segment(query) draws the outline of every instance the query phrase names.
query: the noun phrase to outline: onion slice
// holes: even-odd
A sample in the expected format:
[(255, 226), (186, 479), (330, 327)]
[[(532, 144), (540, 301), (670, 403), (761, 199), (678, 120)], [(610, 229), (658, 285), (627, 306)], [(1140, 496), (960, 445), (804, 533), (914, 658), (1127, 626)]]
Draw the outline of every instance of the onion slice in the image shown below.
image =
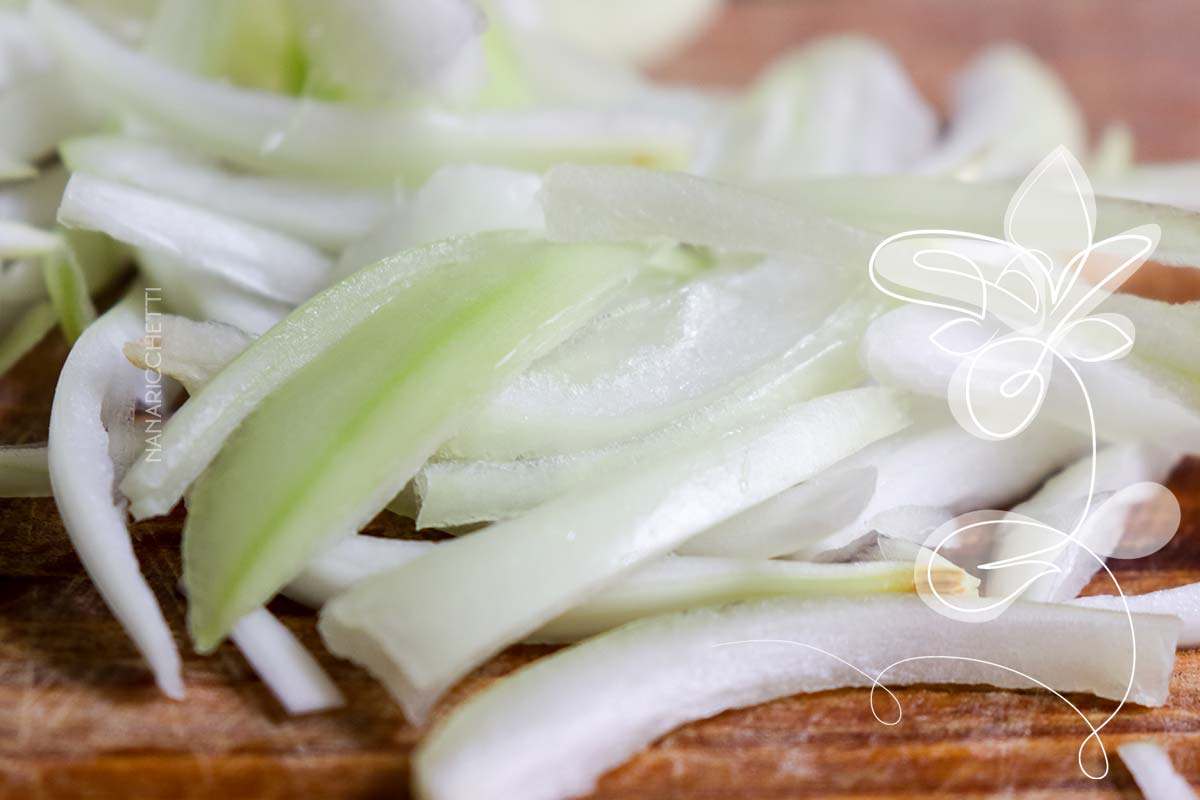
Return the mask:
[[(366, 580), (322, 609), (320, 629), (329, 649), (364, 665), (383, 681), (411, 719), (422, 719), (434, 703), (457, 680), (506, 645), (519, 640), (568, 609), (613, 584), (639, 564), (661, 557), (701, 530), (805, 478), (909, 422), (901, 398), (885, 389), (869, 388), (830, 395), (802, 403), (777, 418), (732, 431), (714, 441), (698, 442), (639, 468), (609, 474), (522, 516), (442, 545), (421, 559)], [(396, 614), (395, 609), (423, 608), (422, 614)]]
[(1118, 753), (1134, 779), (1146, 800), (1195, 800), (1197, 795), (1185, 778), (1176, 771), (1166, 750), (1154, 742), (1129, 742), (1119, 745)]
[(198, 322), (175, 315), (163, 315), (160, 320), (160, 330), (124, 345), (123, 352), (130, 363), (142, 369), (153, 369), (180, 382), (191, 396), (196, 394), (217, 374), (253, 342), (253, 337), (232, 326), (211, 322)]
[(246, 167), (270, 172), (362, 183), (419, 182), (447, 162), (495, 163), (539, 170), (564, 161), (677, 165), (687, 160), (695, 137), (691, 126), (656, 113), (575, 110), (454, 113), (427, 107), (412, 109), (373, 109), (241, 89), (187, 74), (127, 48), (89, 23), (81, 14), (54, 0), (35, 0), (33, 17), (64, 64), (88, 91), (117, 110), (133, 112), (182, 143)]
[(154, 462), (140, 461), (134, 465), (120, 488), (131, 501), (131, 511), (137, 519), (168, 513), (219, 451), (225, 440), (264, 398), (365, 319), (384, 301), (429, 271), (445, 263), (480, 255), (496, 247), (495, 237), (441, 243), (403, 253), (361, 271), (320, 294), (294, 312), (286, 323), (270, 329), (197, 395), (189, 400), (163, 427), (162, 460)]
[[(808, 559), (823, 551), (843, 547), (871, 531), (876, 518), (908, 505), (944, 509), (950, 516), (1010, 502), (1035, 488), (1036, 484), (1084, 450), (1084, 437), (1055, 425), (1040, 425), (1028, 434), (1001, 441), (987, 441), (969, 434), (944, 412), (927, 414), (919, 423), (862, 451), (823, 475), (784, 492), (694, 538), (685, 545), (684, 553), (767, 558), (789, 555)], [(846, 515), (841, 502), (857, 495), (863, 495), (856, 514)]]
[(0, 497), (46, 497), (52, 495), (48, 469), (47, 452), (46, 447), (0, 446)]
[(120, 354), (123, 342), (143, 333), (142, 294), (135, 290), (86, 330), (73, 347), (60, 374), (51, 412), (48, 452), (50, 478), (62, 521), (84, 566), (102, 596), (149, 664), (160, 689), (171, 698), (182, 699), (183, 689), (178, 652), (154, 594), (140, 572), (127, 529), (124, 505), (114, 501), (114, 485), (120, 465), (110, 454), (110, 439), (123, 432), (132, 433), (132, 413), (135, 399), (143, 389), (143, 374), (128, 364)]
[(1120, 611), (1124, 611), (1127, 606), (1132, 613), (1172, 615), (1183, 620), (1178, 643), (1179, 648), (1191, 648), (1200, 646), (1200, 582), (1138, 595), (1096, 595), (1076, 598), (1068, 601), (1071, 605)]
[(293, 715), (317, 712), (344, 706), (345, 698), (317, 661), (284, 624), (264, 608), (258, 608), (243, 617), (232, 629), (231, 638), (264, 682), (288, 712)]
[[(644, 617), (714, 603), (774, 596), (808, 596), (875, 593), (906, 593), (915, 591), (912, 561), (878, 561), (848, 564), (819, 564), (771, 560), (735, 559), (683, 556), (669, 556), (646, 565), (616, 584), (572, 608), (527, 637), (526, 641), (542, 643), (574, 642)], [(360, 581), (412, 561), (439, 546), (432, 542), (353, 536), (309, 562), (304, 571), (283, 590), (288, 597), (318, 609)], [(947, 562), (933, 570), (937, 591), (944, 595), (977, 594), (978, 580)]]
[[(198, 649), (205, 653), (216, 646), (236, 620), (267, 600), (298, 573), (313, 554), (359, 529), (385, 508), (419, 468), (496, 388), (578, 329), (635, 271), (643, 255), (639, 248), (608, 245), (564, 245), (514, 237), (476, 258), (441, 264), (386, 298), (368, 317), (295, 373), (248, 417), (191, 490), (184, 534), (185, 579), (189, 595), (189, 627)], [(258, 342), (238, 358), (239, 362), (255, 351)]]
[(239, 287), (276, 301), (296, 304), (307, 299), (329, 283), (332, 261), (305, 243), (233, 218), (83, 173), (75, 173), (67, 185), (59, 211), (59, 222), (69, 227), (97, 230), (135, 247), (163, 253)]
[(82, 172), (178, 200), (306, 241), (327, 250), (339, 250), (367, 233), (395, 204), (391, 192), (340, 187), (336, 185), (234, 173), (190, 151), (161, 141), (109, 135), (70, 140), (60, 147), (62, 158), (74, 172)]
[(418, 524), (423, 527), (437, 527), (513, 517), (578, 486), (607, 473), (636, 467), (695, 441), (719, 437), (723, 432), (767, 418), (802, 400), (855, 386), (863, 378), (856, 354), (859, 332), (882, 307), (877, 292), (855, 292), (818, 327), (791, 347), (703, 398), (706, 403), (681, 404), (680, 412), (691, 411), (680, 418), (658, 420), (664, 427), (647, 435), (603, 447), (559, 455), (499, 462), (481, 461), (437, 461), (427, 464), (414, 480), (421, 503)]
[[(1061, 692), (1087, 692), (1111, 699), (1123, 698), (1130, 675), (1130, 623), (1124, 614), (1060, 606), (1018, 603), (1001, 617), (984, 624), (955, 622), (935, 614), (914, 597), (777, 599), (695, 610), (638, 622), (547, 657), (498, 682), (458, 707), (419, 747), (414, 757), (414, 789), (425, 800), (484, 800), (519, 796), (528, 800), (554, 800), (588, 793), (598, 777), (665, 733), (686, 722), (789, 695), (837, 688), (934, 683), (987, 684), (1009, 688), (1046, 687)], [(1129, 701), (1160, 706), (1167, 698), (1178, 622), (1168, 617), (1136, 616), (1136, 670)], [(894, 695), (886, 702), (876, 691), (862, 709), (890, 725), (903, 714)]]

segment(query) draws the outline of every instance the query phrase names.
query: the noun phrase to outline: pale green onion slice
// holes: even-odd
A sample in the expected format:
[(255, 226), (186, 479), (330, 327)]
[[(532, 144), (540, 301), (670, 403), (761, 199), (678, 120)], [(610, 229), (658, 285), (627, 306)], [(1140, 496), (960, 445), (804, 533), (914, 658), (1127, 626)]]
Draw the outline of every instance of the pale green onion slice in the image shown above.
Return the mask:
[(328, 250), (339, 250), (365, 235), (395, 205), (391, 193), (382, 190), (354, 189), (308, 181), (290, 180), (232, 172), (187, 150), (162, 141), (116, 136), (96, 136), (68, 141), (60, 147), (63, 159), (73, 171), (86, 173), (181, 201), (300, 239)]
[(1200, 582), (1137, 595), (1097, 595), (1077, 598), (1067, 601), (1073, 605), (1119, 611), (1124, 611), (1127, 603), (1129, 611), (1140, 614), (1164, 614), (1179, 617), (1182, 623), (1178, 644), (1179, 648), (1192, 648), (1200, 646)]
[(197, 395), (189, 400), (164, 426), (162, 460), (135, 464), (120, 489), (131, 501), (131, 511), (137, 519), (168, 513), (218, 452), (227, 437), (264, 398), (371, 315), (376, 308), (441, 264), (479, 257), (497, 247), (497, 236), (440, 243), (397, 255), (361, 271), (335, 285), (296, 310), (285, 323), (270, 329)]
[[(532, 642), (573, 642), (643, 617), (707, 604), (772, 596), (797, 596), (913, 592), (914, 585), (912, 561), (844, 564), (814, 564), (789, 561), (670, 556), (647, 564), (616, 584), (572, 608), (526, 638)], [(439, 546), (431, 542), (353, 536), (313, 559), (299, 576), (284, 588), (286, 596), (318, 609), (342, 592), (350, 590), (357, 582), (409, 562)], [(946, 595), (977, 594), (978, 580), (948, 563), (933, 571), (938, 592)]]
[[(829, 395), (797, 405), (782, 415), (670, 453), (641, 467), (609, 474), (522, 516), (458, 539), (403, 567), (372, 577), (323, 608), (319, 627), (328, 646), (336, 653), (360, 662), (381, 679), (411, 719), (423, 719), (435, 701), (458, 679), (506, 645), (518, 641), (573, 606), (614, 584), (638, 565), (664, 555), (700, 531), (788, 487), (908, 423), (902, 399), (884, 389), (870, 388)], [(394, 613), (415, 603), (424, 609), (420, 615)]]
[(1197, 795), (1183, 776), (1176, 771), (1166, 750), (1154, 742), (1127, 742), (1118, 746), (1118, 754), (1133, 777), (1145, 800), (1196, 800)]
[[(551, 655), (499, 681), (459, 706), (425, 740), (414, 755), (414, 790), (423, 800), (487, 800), (519, 796), (528, 800), (556, 800), (588, 793), (599, 776), (680, 724), (797, 693), (880, 684), (872, 699), (862, 692), (862, 713), (890, 722), (900, 717), (899, 701), (882, 687), (924, 683), (987, 684), (1007, 688), (1047, 687), (1060, 692), (1086, 692), (1114, 700), (1124, 698), (1131, 672), (1130, 623), (1124, 614), (1060, 606), (1018, 603), (997, 619), (981, 624), (955, 622), (936, 614), (914, 596), (813, 599), (775, 599), (691, 611), (638, 622)], [(1167, 699), (1178, 622), (1170, 617), (1136, 616), (1136, 669), (1128, 702), (1159, 706)]]
[(115, 108), (135, 113), (182, 143), (245, 166), (273, 172), (369, 183), (419, 182), (447, 162), (499, 163), (519, 168), (541, 169), (563, 161), (679, 165), (689, 157), (694, 133), (689, 126), (658, 114), (579, 111), (479, 112), (464, 115), (435, 109), (378, 110), (238, 89), (181, 72), (128, 49), (90, 25), (83, 17), (55, 0), (35, 0), (33, 16), (60, 57), (87, 89)]
[(131, 544), (123, 504), (114, 503), (114, 484), (124, 463), (110, 455), (111, 438), (133, 437), (133, 404), (145, 388), (145, 376), (126, 362), (121, 354), (122, 343), (141, 334), (143, 295), (135, 289), (119, 304), (90, 326), (74, 345), (60, 375), (51, 415), (47, 463), (60, 515), (82, 563), (104, 599), (150, 665), (160, 689), (174, 699), (184, 696), (179, 658), (174, 641), (151, 589), (142, 576)]
[(43, 447), (0, 446), (0, 497), (46, 497), (52, 494), (49, 478), (47, 458), (47, 449)]
[(48, 301), (34, 303), (17, 319), (16, 323), (0, 336), (0, 375), (8, 371), (53, 330), (58, 322), (58, 316), (52, 304)]
[(549, 456), (508, 461), (434, 461), (425, 466), (414, 481), (421, 503), (418, 524), (423, 527), (439, 527), (510, 518), (604, 474), (631, 469), (694, 442), (710, 439), (778, 413), (798, 401), (859, 385), (863, 377), (856, 353), (859, 331), (881, 308), (878, 292), (856, 292), (815, 330), (786, 351), (714, 393), (707, 404), (695, 403), (687, 415), (675, 420), (663, 419), (665, 427), (648, 435), (589, 450)]
[[(1044, 478), (1079, 455), (1086, 447), (1086, 438), (1060, 426), (1040, 425), (1023, 435), (1000, 441), (983, 440), (963, 430), (946, 412), (929, 411), (914, 426), (859, 452), (824, 475), (802, 484), (732, 518), (687, 542), (683, 552), (713, 555), (770, 558), (786, 555), (810, 559), (823, 551), (843, 547), (874, 530), (877, 519), (905, 506), (932, 507), (945, 511), (948, 516), (1006, 505), (1030, 493)], [(856, 512), (842, 505), (861, 495)]]
[(45, 262), (45, 276), (47, 291), (59, 321), (64, 337), (69, 343), (73, 343), (96, 317), (96, 310), (92, 302), (86, 278), (79, 263), (64, 251), (48, 257)]
[(163, 253), (239, 287), (279, 302), (300, 303), (317, 292), (329, 282), (332, 262), (311, 245), (233, 218), (83, 173), (75, 173), (68, 184), (59, 211), (59, 222), (69, 227), (101, 231), (118, 240), (138, 248)]
[[(518, 239), (475, 258), (442, 264), (400, 288), (357, 325), (302, 367), (249, 415), (192, 489), (184, 535), (185, 579), (190, 597), (189, 628), (200, 651), (214, 649), (237, 619), (268, 599), (299, 572), (312, 555), (362, 527), (384, 508), (435, 450), (501, 384), (584, 324), (640, 263), (642, 252), (634, 247), (558, 244)], [(219, 379), (258, 350), (265, 337), (245, 351)], [(216, 387), (214, 380), (198, 397)]]

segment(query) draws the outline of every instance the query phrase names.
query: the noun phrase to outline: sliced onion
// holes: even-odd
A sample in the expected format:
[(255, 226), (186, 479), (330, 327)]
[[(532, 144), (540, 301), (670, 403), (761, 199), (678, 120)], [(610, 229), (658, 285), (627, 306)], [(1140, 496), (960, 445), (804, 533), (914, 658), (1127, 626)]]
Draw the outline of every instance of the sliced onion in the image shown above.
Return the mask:
[(282, 320), (292, 309), (293, 305), (272, 300), (230, 284), (216, 276), (199, 268), (190, 260), (180, 259), (163, 252), (139, 249), (135, 254), (138, 265), (147, 282), (162, 290), (165, 310), (191, 317), (237, 327), (253, 335), (262, 334)]
[(32, 447), (0, 446), (0, 497), (46, 497), (52, 495), (48, 471), (47, 452), (46, 447)]
[(539, 361), (502, 390), (441, 452), (456, 459), (497, 461), (564, 454), (605, 446), (647, 434), (721, 400), (734, 386), (762, 379), (755, 374), (772, 371), (798, 343), (817, 337), (860, 282), (824, 270), (780, 259), (766, 259), (748, 268), (715, 268), (690, 280), (665, 283), (659, 276), (647, 276), (649, 287), (613, 306), (563, 346)]
[(515, 229), (540, 230), (543, 226), (542, 210), (536, 198), (542, 182), (537, 174), (504, 168), (475, 165), (451, 165), (438, 170), (394, 215), (380, 221), (370, 232), (347, 247), (338, 263), (338, 274), (343, 275), (409, 248), (428, 244), (441, 239), (493, 230)]
[[(914, 592), (912, 560), (843, 564), (816, 564), (770, 560), (669, 556), (645, 565), (616, 584), (562, 614), (526, 638), (532, 642), (574, 642), (640, 618), (701, 605), (772, 596), (795, 596)], [(412, 561), (439, 546), (431, 542), (353, 536), (312, 560), (283, 591), (289, 597), (317, 609), (360, 581)], [(978, 580), (948, 563), (933, 572), (939, 593), (948, 595), (977, 594)]]
[(1131, 612), (1139, 614), (1161, 614), (1179, 617), (1182, 621), (1178, 644), (1179, 648), (1191, 648), (1200, 646), (1200, 582), (1138, 595), (1097, 595), (1077, 598), (1067, 601), (1072, 605), (1121, 611), (1127, 607)]
[(19, 361), (55, 328), (58, 321), (58, 316), (51, 302), (39, 302), (30, 306), (16, 321), (13, 325), (0, 336), (0, 376), (6, 372)]
[[(1161, 443), (1165, 447), (1200, 452), (1200, 369), (1185, 369), (1156, 357), (1154, 350), (1136, 341), (1132, 353), (1117, 361), (1074, 364), (1088, 393), (1099, 431), (1107, 438)], [(948, 351), (967, 353), (988, 336), (982, 328), (959, 325), (942, 331), (936, 344), (930, 338), (934, 331), (957, 317), (940, 309), (911, 305), (892, 311), (873, 322), (863, 341), (863, 356), (869, 370), (878, 381), (944, 399), (952, 376), (963, 357)], [(1055, 369), (1040, 415), (1087, 433), (1090, 427), (1080, 388), (1066, 369)], [(1200, 304), (1189, 304), (1182, 312), (1191, 315), (1200, 314)], [(1000, 371), (976, 374), (983, 380), (995, 380)], [(1164, 319), (1171, 319), (1170, 306), (1160, 302)], [(997, 397), (980, 386), (975, 397)], [(1154, 326), (1138, 319), (1139, 329), (1152, 330)]]
[[(1022, 176), (1056, 147), (1064, 146), (1075, 152), (1083, 152), (1086, 131), (1082, 114), (1058, 77), (1026, 50), (1012, 45), (992, 47), (975, 59), (957, 80), (954, 92), (952, 117), (948, 136), (915, 167), (920, 172), (952, 174), (963, 179), (979, 179)], [(1029, 124), (1013, 127), (1013, 119), (1027, 119)]]
[(427, 463), (414, 482), (421, 502), (418, 524), (423, 527), (443, 527), (513, 517), (588, 481), (612, 473), (637, 467), (693, 442), (714, 438), (781, 412), (795, 402), (858, 385), (862, 377), (856, 353), (858, 332), (881, 308), (878, 292), (854, 293), (815, 330), (792, 347), (706, 398), (708, 404), (694, 403), (692, 413), (675, 420), (659, 420), (666, 426), (652, 434), (599, 448), (560, 455), (500, 462), (442, 461)]
[(265, 397), (373, 312), (379, 303), (398, 287), (407, 285), (428, 270), (495, 245), (491, 239), (443, 243), (410, 251), (363, 270), (325, 291), (295, 311), (290, 323), (274, 327), (256, 341), (254, 348), (222, 372), (197, 395), (189, 400), (163, 427), (162, 461), (136, 463), (120, 488), (131, 501), (131, 512), (138, 518), (168, 513), (215, 456), (228, 436)]
[(333, 263), (313, 247), (291, 238), (229, 217), (86, 174), (75, 173), (68, 184), (59, 211), (59, 221), (70, 227), (98, 230), (138, 248), (155, 251), (187, 263), (230, 284), (280, 302), (301, 303), (328, 283)]
[(62, 157), (71, 169), (168, 197), (285, 234), (329, 250), (339, 250), (367, 233), (394, 206), (394, 199), (388, 191), (355, 189), (312, 182), (249, 175), (228, 171), (208, 159), (162, 141), (116, 136), (96, 136), (69, 141), (61, 147)]
[(376, 110), (235, 88), (186, 74), (124, 47), (89, 24), (84, 18), (56, 0), (35, 0), (33, 16), (57, 53), (88, 90), (115, 108), (136, 113), (182, 143), (245, 166), (271, 172), (367, 183), (420, 182), (445, 162), (499, 163), (519, 168), (541, 169), (563, 161), (676, 165), (688, 158), (694, 135), (689, 126), (658, 114), (575, 111), (488, 112), (458, 114), (434, 109)]
[[(917, 425), (861, 451), (823, 476), (800, 485), (730, 519), (686, 543), (683, 551), (700, 554), (768, 558), (791, 554), (803, 558), (850, 544), (875, 528), (876, 518), (904, 506), (934, 507), (953, 515), (1008, 504), (1032, 490), (1046, 476), (1084, 451), (1085, 437), (1054, 425), (1043, 425), (1025, 435), (998, 442), (983, 440), (968, 433), (944, 412), (930, 412)], [(853, 516), (845, 513), (836, 500), (864, 496)], [(840, 488), (841, 499), (829, 496)]]
[(752, 183), (805, 176), (903, 172), (932, 147), (937, 131), (937, 118), (892, 53), (875, 41), (853, 36), (824, 38), (776, 61), (734, 105), (727, 120), (706, 144), (693, 167), (694, 172), (728, 180)]
[(253, 337), (232, 326), (211, 322), (197, 322), (174, 315), (164, 315), (160, 321), (159, 330), (124, 345), (123, 352), (132, 364), (142, 369), (153, 369), (180, 382), (192, 396), (209, 382), (213, 376), (226, 366), (253, 341)]
[[(1078, 522), (1086, 511), (1091, 522), (1106, 513), (1103, 502), (1114, 493), (1140, 483), (1164, 481), (1181, 458), (1179, 451), (1142, 444), (1130, 443), (1109, 446), (1097, 452), (1094, 465), (1091, 453), (1051, 479), (1032, 497), (1012, 509), (1013, 513), (1059, 527), (1062, 532), (1069, 532), (1079, 524), (1080, 539), (1101, 556), (1107, 556), (1117, 542), (1106, 545), (1097, 539), (1108, 531), (1092, 531)], [(1038, 554), (1034, 563), (1014, 565), (987, 571), (985, 595), (1005, 598), (1028, 584), (1021, 594), (1026, 600), (1063, 601), (1076, 597), (1102, 566), (1102, 562), (1081, 547), (1065, 542), (1059, 534), (1041, 527), (1020, 525), (1007, 530), (997, 544), (990, 560), (999, 561), (1024, 554)], [(1055, 574), (1039, 577), (1048, 563), (1056, 565)], [(1121, 519), (1118, 535), (1125, 532), (1125, 521)], [(1130, 511), (1117, 509), (1123, 518)], [(1153, 534), (1148, 528), (1137, 533)], [(1046, 548), (1062, 548), (1045, 552)]]
[(483, 800), (518, 796), (532, 800), (556, 800), (588, 793), (601, 775), (665, 733), (686, 722), (789, 695), (852, 686), (884, 689), (862, 699), (862, 711), (889, 725), (898, 723), (904, 711), (886, 686), (919, 683), (988, 684), (1008, 688), (1046, 687), (1059, 692), (1083, 692), (1153, 706), (1166, 702), (1178, 622), (1167, 617), (1136, 616), (1136, 673), (1128, 696), (1130, 623), (1124, 614), (1043, 604), (1018, 604), (986, 624), (957, 623), (935, 614), (916, 598), (870, 597), (760, 601), (664, 616), (637, 623), (551, 655), (495, 683), (454, 710), (419, 747), (414, 757), (414, 791), (427, 800)]
[(627, 167), (588, 167), (566, 164), (551, 169), (545, 176), (541, 197), (549, 236), (566, 241), (632, 241), (661, 238), (733, 251), (794, 257), (803, 263), (864, 265), (875, 243), (863, 233), (820, 214), (805, 213), (794, 205), (762, 193), (691, 175)]
[(50, 477), (61, 518), (83, 565), (99, 591), (153, 670), (158, 687), (168, 696), (177, 699), (183, 696), (180, 662), (174, 641), (151, 589), (142, 576), (130, 540), (123, 503), (114, 502), (115, 483), (126, 461), (109, 455), (113, 440), (133, 437), (133, 406), (145, 387), (144, 374), (127, 363), (121, 354), (122, 343), (143, 333), (142, 293), (136, 289), (87, 329), (73, 347), (59, 377), (51, 415), (48, 452)]
[[(803, 479), (907, 423), (902, 401), (892, 393), (874, 388), (834, 394), (799, 404), (778, 418), (733, 431), (713, 441), (701, 441), (640, 468), (608, 475), (519, 517), (443, 545), (415, 562), (366, 580), (324, 607), (319, 628), (332, 651), (361, 663), (383, 681), (411, 719), (423, 718), (437, 698), (465, 673), (508, 644), (517, 641), (581, 601), (614, 583), (637, 565), (665, 554), (703, 529)], [(418, 602), (426, 611), (419, 615), (393, 613)]]
[(1166, 750), (1153, 742), (1127, 742), (1118, 746), (1118, 753), (1131, 774), (1146, 800), (1194, 800), (1198, 797), (1185, 778), (1176, 771)]
[(264, 608), (259, 608), (243, 617), (232, 629), (231, 638), (266, 685), (290, 714), (302, 714), (324, 711), (345, 705), (345, 698), (320, 665), (287, 627)]
[(16, 259), (34, 256), (43, 256), (54, 252), (61, 248), (61, 241), (57, 235), (20, 222), (9, 220), (0, 220), (0, 259)]

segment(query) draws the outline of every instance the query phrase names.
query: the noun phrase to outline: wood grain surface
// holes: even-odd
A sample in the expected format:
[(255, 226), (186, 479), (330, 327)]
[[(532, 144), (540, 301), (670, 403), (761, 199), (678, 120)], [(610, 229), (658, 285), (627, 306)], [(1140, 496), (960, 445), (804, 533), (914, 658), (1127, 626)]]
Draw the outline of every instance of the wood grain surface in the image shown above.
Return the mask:
[[(302, 718), (286, 718), (234, 648), (225, 645), (211, 659), (185, 655), (186, 703), (166, 701), (87, 579), (67, 541), (51, 500), (0, 500), (0, 798), (340, 798), (407, 797), (408, 753), (424, 731), (406, 725), (381, 688), (363, 672), (328, 656), (319, 645), (310, 612), (281, 600), (271, 607), (319, 656), (350, 699), (341, 712)], [(787, 699), (687, 725), (602, 779), (594, 798), (633, 800), (832, 797), (890, 798), (998, 796), (1040, 798), (1137, 796), (1119, 762), (1105, 781), (1088, 781), (1075, 766), (1075, 752), (1087, 730), (1071, 709), (1047, 694), (930, 686), (896, 690), (906, 716), (892, 729), (875, 722), (864, 691), (837, 691)], [(895, 47), (924, 90), (940, 103), (952, 74), (978, 47), (997, 39), (1022, 41), (1060, 70), (1095, 125), (1120, 118), (1134, 126), (1141, 157), (1174, 158), (1200, 155), (1200, 4), (1087, 0), (975, 3), (956, 0), (812, 0), (805, 2), (740, 2), (727, 10), (709, 34), (658, 72), (665, 78), (737, 86), (778, 53), (823, 33), (864, 30)], [(1153, 738), (1168, 747), (1179, 770), (1200, 786), (1200, 653), (1181, 653), (1165, 709), (1124, 709), (1104, 737), (1111, 751), (1124, 738)], [(1170, 480), (1184, 508), (1184, 525), (1172, 544), (1152, 557), (1117, 564), (1122, 585), (1132, 593), (1200, 580), (1200, 463), (1186, 463)], [(44, 441), (51, 393), (66, 347), (53, 335), (0, 382), (0, 443)], [(172, 588), (179, 572), (180, 513), (135, 526), (138, 555), (185, 653), (182, 600)], [(465, 679), (436, 713), (443, 714), (462, 698), (550, 649), (518, 646)], [(1200, 298), (1197, 279), (1175, 270), (1138, 277), (1138, 291), (1174, 299)], [(1072, 698), (1092, 720), (1104, 719), (1113, 704), (1084, 697)], [(409, 535), (393, 518), (379, 518), (373, 533)]]

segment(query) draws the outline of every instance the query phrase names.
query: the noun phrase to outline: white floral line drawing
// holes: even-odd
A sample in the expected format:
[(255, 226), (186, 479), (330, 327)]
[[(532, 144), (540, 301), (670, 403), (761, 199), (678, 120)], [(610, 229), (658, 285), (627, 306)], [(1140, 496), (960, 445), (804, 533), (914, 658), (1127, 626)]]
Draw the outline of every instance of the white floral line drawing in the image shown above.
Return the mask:
[[(908, 231), (888, 237), (874, 250), (869, 263), (870, 279), (881, 292), (901, 301), (957, 314), (933, 330), (929, 339), (940, 352), (959, 360), (947, 387), (947, 399), (953, 416), (966, 431), (989, 441), (1017, 437), (1035, 421), (1045, 402), (1055, 362), (1061, 365), (1082, 397), (1090, 440), (1088, 483), (1082, 507), (1067, 531), (1028, 516), (1000, 511), (976, 512), (958, 517), (932, 531), (914, 568), (918, 592), (927, 606), (945, 617), (964, 622), (984, 622), (996, 618), (1038, 580), (1063, 572), (1055, 558), (1074, 546), (1096, 562), (1120, 595), (1130, 633), (1130, 669), (1123, 698), (1107, 717), (1095, 725), (1076, 704), (1037, 678), (1005, 665), (964, 656), (938, 654), (908, 658), (892, 663), (873, 676), (832, 653), (801, 642), (785, 642), (826, 654), (871, 680), (871, 712), (881, 724), (896, 725), (903, 716), (898, 699), (882, 682), (884, 675), (901, 664), (922, 660), (955, 660), (982, 664), (1012, 673), (1057, 696), (1081, 718), (1091, 731), (1078, 748), (1077, 763), (1084, 776), (1097, 780), (1108, 776), (1109, 758), (1100, 735), (1123, 708), (1133, 689), (1137, 669), (1136, 628), (1125, 594), (1106, 562), (1106, 557), (1140, 557), (1158, 550), (1174, 535), (1178, 525), (1178, 503), (1168, 489), (1156, 483), (1138, 483), (1120, 490), (1095, 507), (1099, 440), (1094, 407), (1077, 365), (1116, 360), (1129, 353), (1134, 343), (1133, 323), (1121, 314), (1092, 312), (1146, 261), (1159, 243), (1159, 227), (1150, 223), (1096, 242), (1096, 206), (1091, 184), (1076, 158), (1064, 147), (1057, 148), (1034, 169), (1015, 192), (1004, 215), (1004, 238), (953, 230), (929, 229)], [(962, 607), (937, 591), (932, 570), (945, 548), (961, 535), (976, 532), (1009, 535), (1017, 542), (1017, 552), (974, 565), (991, 581), (1010, 569), (1018, 579), (998, 582), (1007, 591), (985, 603)], [(1134, 549), (1121, 542), (1126, 511), (1149, 501), (1174, 506), (1173, 520)], [(888, 693), (900, 712), (893, 722), (884, 721), (874, 708), (876, 687)], [(1083, 757), (1093, 740), (1099, 748), (1104, 768), (1090, 772)], [(1013, 531), (1051, 541), (1027, 549)]]

